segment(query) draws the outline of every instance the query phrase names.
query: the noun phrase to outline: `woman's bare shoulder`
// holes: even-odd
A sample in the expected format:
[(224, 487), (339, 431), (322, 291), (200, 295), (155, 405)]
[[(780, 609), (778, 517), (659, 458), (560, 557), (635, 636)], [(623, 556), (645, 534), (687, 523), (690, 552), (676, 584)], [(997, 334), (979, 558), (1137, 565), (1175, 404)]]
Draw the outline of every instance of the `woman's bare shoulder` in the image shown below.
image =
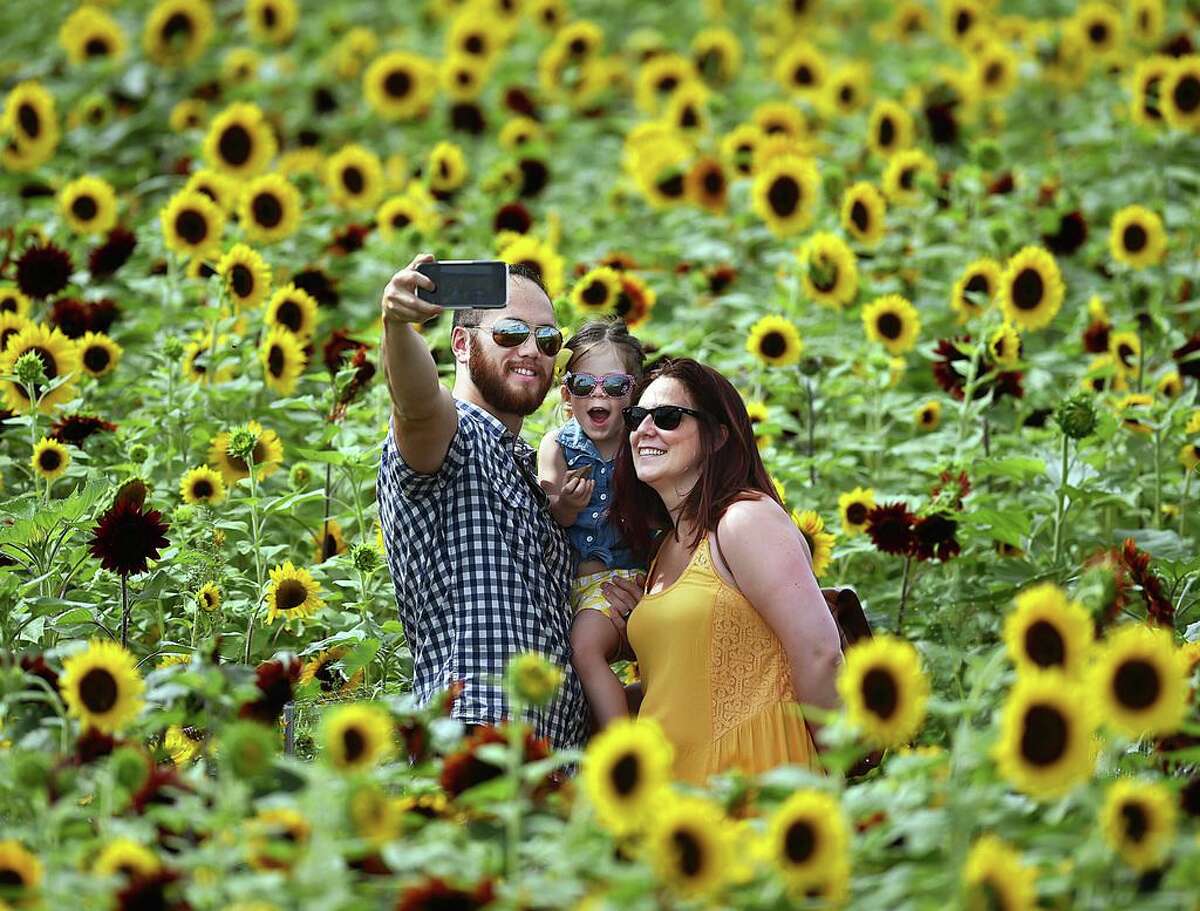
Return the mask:
[(726, 508), (718, 522), (718, 532), (727, 532), (733, 536), (749, 535), (778, 526), (782, 520), (791, 525), (791, 520), (784, 508), (774, 500), (763, 494), (755, 492), (749, 497), (736, 501)]

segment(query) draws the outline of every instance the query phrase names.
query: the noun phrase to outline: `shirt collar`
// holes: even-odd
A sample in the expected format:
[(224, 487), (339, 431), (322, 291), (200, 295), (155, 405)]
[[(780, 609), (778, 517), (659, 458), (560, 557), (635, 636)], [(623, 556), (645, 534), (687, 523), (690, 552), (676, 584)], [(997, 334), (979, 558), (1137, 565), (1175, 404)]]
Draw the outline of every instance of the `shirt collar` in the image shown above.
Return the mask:
[(583, 430), (577, 419), (573, 417), (564, 425), (559, 438), (568, 445), (582, 450), (589, 455), (600, 461), (605, 461), (599, 452), (594, 442)]

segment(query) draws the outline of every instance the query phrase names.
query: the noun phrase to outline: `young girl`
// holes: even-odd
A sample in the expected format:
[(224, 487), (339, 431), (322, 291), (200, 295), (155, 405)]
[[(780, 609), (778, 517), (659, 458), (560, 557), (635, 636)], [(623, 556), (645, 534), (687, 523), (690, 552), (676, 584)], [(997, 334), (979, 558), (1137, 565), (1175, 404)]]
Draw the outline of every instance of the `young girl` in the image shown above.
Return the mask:
[(571, 633), (572, 659), (599, 728), (628, 713), (624, 688), (609, 665), (622, 652), (623, 638), (611, 619), (611, 607), (600, 587), (616, 575), (632, 578), (645, 569), (627, 548), (609, 519), (615, 458), (626, 436), (621, 411), (631, 403), (634, 384), (641, 378), (644, 354), (641, 343), (629, 334), (623, 320), (587, 321), (565, 345), (572, 352), (560, 391), (573, 416), (561, 429), (545, 434), (539, 449), (539, 481), (549, 495), (552, 516), (566, 529), (577, 561), (571, 603), (575, 615)]

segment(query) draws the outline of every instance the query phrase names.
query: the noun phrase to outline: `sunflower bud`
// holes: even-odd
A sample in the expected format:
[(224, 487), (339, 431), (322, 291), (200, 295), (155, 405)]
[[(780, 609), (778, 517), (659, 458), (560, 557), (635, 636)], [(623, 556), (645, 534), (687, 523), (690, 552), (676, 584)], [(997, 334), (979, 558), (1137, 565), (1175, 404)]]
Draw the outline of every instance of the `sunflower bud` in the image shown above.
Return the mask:
[(1066, 436), (1077, 440), (1085, 438), (1095, 430), (1097, 419), (1095, 408), (1090, 396), (1084, 393), (1080, 393), (1064, 400), (1059, 404), (1055, 412), (1055, 419)]
[(827, 199), (833, 202), (840, 200), (845, 190), (846, 180), (844, 172), (837, 165), (823, 169), (822, 176), (823, 189)]
[(230, 454), (248, 462), (258, 442), (258, 435), (247, 427), (239, 427), (230, 433), (227, 450)]
[(240, 721), (226, 726), (222, 735), (217, 754), (220, 762), (235, 776), (245, 780), (257, 778), (269, 768), (275, 754), (274, 732), (267, 727), (253, 722)]
[(289, 484), (292, 490), (296, 492), (302, 492), (307, 490), (311, 485), (313, 478), (313, 473), (311, 467), (306, 463), (301, 462), (293, 465), (289, 473)]
[(1077, 589), (1077, 598), (1097, 621), (1101, 621), (1112, 614), (1117, 594), (1117, 582), (1114, 572), (1114, 568), (1110, 560), (1103, 560), (1087, 568), (1081, 576)]
[(128, 454), (130, 462), (137, 464), (143, 463), (150, 456), (150, 451), (147, 445), (140, 443), (134, 443), (129, 447)]
[(13, 368), (13, 372), (19, 382), (27, 387), (32, 387), (46, 382), (45, 366), (40, 356), (35, 351), (30, 351), (18, 357)]
[(799, 369), (802, 374), (809, 377), (815, 376), (821, 372), (823, 366), (820, 358), (814, 357), (806, 357), (799, 363)]
[(995, 221), (988, 226), (989, 234), (994, 245), (1001, 250), (1006, 250), (1012, 245), (1013, 237), (1011, 226), (1007, 222), (1001, 221)]
[(148, 758), (139, 748), (131, 747), (122, 747), (114, 752), (110, 760), (110, 768), (116, 782), (127, 791), (132, 793), (140, 789), (146, 781), (150, 772), (150, 763)]
[(181, 358), (184, 352), (184, 343), (176, 336), (170, 335), (164, 340), (162, 348), (163, 353), (167, 359), (173, 362)]
[(999, 146), (994, 140), (985, 138), (979, 141), (974, 147), (972, 151), (973, 156), (979, 167), (985, 171), (993, 171), (999, 168), (1003, 162), (1003, 157)]
[(558, 690), (563, 678), (563, 672), (543, 656), (534, 652), (527, 652), (516, 656), (509, 662), (506, 675), (509, 693), (529, 705), (539, 707), (547, 705)]
[(194, 505), (188, 504), (181, 504), (174, 509), (172, 516), (173, 523), (184, 524), (189, 522), (194, 518), (196, 510)]
[(351, 559), (356, 569), (360, 572), (367, 574), (374, 572), (379, 567), (380, 557), (378, 552), (373, 546), (365, 544), (354, 545), (351, 551)]

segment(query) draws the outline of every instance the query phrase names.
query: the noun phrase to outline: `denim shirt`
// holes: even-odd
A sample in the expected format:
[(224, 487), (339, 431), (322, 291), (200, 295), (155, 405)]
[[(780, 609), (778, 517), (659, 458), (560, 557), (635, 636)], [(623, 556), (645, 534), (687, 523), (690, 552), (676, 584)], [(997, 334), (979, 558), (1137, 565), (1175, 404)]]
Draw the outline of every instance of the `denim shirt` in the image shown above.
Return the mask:
[(577, 420), (572, 417), (559, 432), (557, 438), (568, 468), (577, 468), (589, 463), (593, 467), (589, 478), (596, 482), (589, 503), (579, 514), (574, 525), (565, 529), (576, 557), (576, 564), (589, 559), (599, 560), (611, 569), (643, 569), (629, 548), (624, 545), (615, 526), (608, 518), (612, 497), (612, 480), (615, 463), (603, 459), (592, 440), (584, 433)]

